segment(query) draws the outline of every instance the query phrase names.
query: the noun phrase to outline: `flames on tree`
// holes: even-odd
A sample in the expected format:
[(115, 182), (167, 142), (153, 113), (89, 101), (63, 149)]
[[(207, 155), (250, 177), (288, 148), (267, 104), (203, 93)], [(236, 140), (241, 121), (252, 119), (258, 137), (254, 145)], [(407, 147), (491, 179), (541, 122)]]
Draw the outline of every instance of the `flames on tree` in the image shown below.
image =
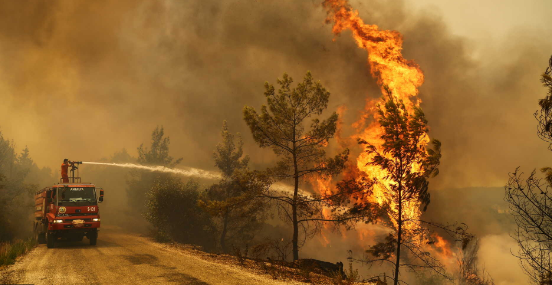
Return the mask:
[[(414, 61), (405, 59), (402, 55), (403, 36), (397, 31), (380, 30), (378, 26), (365, 24), (356, 11), (349, 5), (347, 0), (325, 0), (322, 5), (327, 10), (328, 16), (325, 22), (333, 24), (332, 32), (337, 35), (346, 30), (350, 30), (358, 47), (366, 50), (368, 54), (367, 61), (370, 66), (371, 74), (376, 80), (381, 89), (382, 95), (388, 92), (397, 99), (403, 101), (408, 112), (414, 112), (414, 108), (419, 106), (422, 101), (418, 97), (418, 88), (424, 83), (424, 74)], [(396, 228), (398, 215), (396, 204), (389, 186), (395, 182), (386, 179), (387, 173), (377, 166), (370, 165), (373, 156), (363, 151), (343, 174), (345, 177), (352, 178), (369, 177), (379, 182), (372, 188), (373, 194), (369, 196), (370, 202), (382, 205), (386, 204), (390, 206), (389, 218)], [(378, 120), (379, 116), (375, 109), (381, 99), (367, 99), (363, 115), (352, 126), (356, 133), (352, 137), (343, 139), (341, 135), (342, 121), (338, 122), (337, 138), (339, 144), (343, 145), (348, 141), (361, 139), (379, 148), (380, 154), (383, 141), (380, 137), (384, 131)], [(419, 220), (421, 213), (421, 203), (416, 199), (410, 199), (409, 202), (403, 203), (403, 220), (414, 221)], [(331, 192), (331, 178), (326, 177), (314, 179), (310, 181), (314, 188), (322, 195), (326, 195)], [(446, 259), (451, 257), (450, 245), (443, 239), (435, 234), (437, 254)], [(417, 222), (408, 222), (402, 226), (408, 230), (417, 230), (421, 225)], [(426, 132), (419, 144), (424, 147), (431, 141)], [(340, 107), (338, 111), (340, 119), (345, 111), (345, 107)], [(323, 235), (325, 245), (330, 241)], [(428, 236), (422, 239), (427, 240)]]
[[(332, 31), (336, 36), (345, 30), (351, 30), (354, 39), (358, 46), (368, 51), (368, 62), (371, 69), (371, 73), (381, 88), (382, 93), (386, 93), (385, 86), (395, 98), (404, 102), (408, 111), (413, 112), (413, 108), (418, 106), (422, 102), (418, 97), (418, 88), (423, 84), (424, 76), (418, 65), (413, 60), (406, 60), (401, 54), (403, 41), (401, 34), (396, 31), (380, 30), (378, 26), (365, 24), (359, 16), (357, 11), (353, 10), (346, 0), (327, 0), (322, 4), (328, 11), (327, 23), (334, 23)], [(373, 156), (363, 151), (356, 159), (356, 167), (362, 172), (378, 181), (373, 190), (372, 199), (381, 205), (388, 203), (393, 212), (397, 208), (388, 189), (393, 182), (384, 178), (388, 175), (381, 168), (369, 164)], [(383, 129), (378, 122), (378, 115), (375, 108), (379, 100), (366, 100), (365, 113), (353, 126), (356, 131), (354, 138), (361, 139), (375, 146), (380, 146), (384, 143), (380, 137), (383, 133)], [(413, 199), (403, 206), (405, 210), (403, 216), (404, 220), (418, 220), (421, 214), (420, 203), (417, 199)], [(427, 133), (420, 143), (424, 146), (431, 142)], [(390, 213), (390, 218), (396, 227), (397, 213)], [(413, 222), (405, 224), (406, 229), (419, 226)]]

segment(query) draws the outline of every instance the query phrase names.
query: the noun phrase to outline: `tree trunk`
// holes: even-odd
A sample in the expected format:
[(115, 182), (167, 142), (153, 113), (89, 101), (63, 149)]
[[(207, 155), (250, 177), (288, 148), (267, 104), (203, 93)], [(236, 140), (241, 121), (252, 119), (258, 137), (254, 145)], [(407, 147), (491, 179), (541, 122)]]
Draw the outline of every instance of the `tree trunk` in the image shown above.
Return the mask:
[(400, 257), (402, 230), (402, 184), (400, 179), (399, 181), (398, 196), (398, 208), (399, 206), (398, 213), (398, 225), (397, 246), (396, 258), (395, 271), (395, 276), (394, 285), (397, 285), (399, 281), (399, 277)]
[[(293, 235), (292, 243), (293, 245), (293, 259), (294, 261), (299, 259), (298, 252), (299, 251), (298, 246), (298, 227), (297, 210), (298, 190), (299, 178), (298, 173), (298, 169), (296, 153), (296, 145), (294, 140), (293, 145), (293, 152), (294, 174), (294, 192), (292, 208)], [(294, 134), (295, 136), (295, 131)]]
[(230, 211), (226, 210), (223, 221), (223, 229), (221, 233), (220, 242), (222, 250), (225, 254), (227, 252), (226, 249), (225, 239), (227, 232), (227, 228), (229, 212)]
[[(299, 259), (298, 254), (298, 227), (297, 210), (297, 206), (295, 202), (292, 206), (293, 224), (293, 237), (292, 241), (293, 245), (293, 259), (294, 261)], [(297, 193), (297, 189), (295, 189), (294, 200), (295, 201), (296, 201)]]

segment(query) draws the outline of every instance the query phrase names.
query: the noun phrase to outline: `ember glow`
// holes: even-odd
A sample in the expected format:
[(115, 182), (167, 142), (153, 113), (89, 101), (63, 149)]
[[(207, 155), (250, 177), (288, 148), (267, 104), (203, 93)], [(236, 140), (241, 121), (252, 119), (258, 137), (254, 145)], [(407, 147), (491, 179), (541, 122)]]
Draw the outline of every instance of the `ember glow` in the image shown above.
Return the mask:
[(434, 237), (436, 241), (435, 243), (435, 247), (440, 250), (440, 251), (445, 258), (441, 258), (444, 259), (449, 259), (453, 254), (450, 248), (450, 246), (449, 242), (437, 234), (433, 234), (432, 236)]

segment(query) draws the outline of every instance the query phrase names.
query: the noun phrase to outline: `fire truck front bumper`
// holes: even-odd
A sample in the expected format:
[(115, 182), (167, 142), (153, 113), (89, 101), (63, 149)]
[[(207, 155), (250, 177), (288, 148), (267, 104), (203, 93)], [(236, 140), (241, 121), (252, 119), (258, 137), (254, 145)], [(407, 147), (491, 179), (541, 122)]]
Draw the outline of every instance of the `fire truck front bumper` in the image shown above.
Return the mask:
[(51, 231), (65, 230), (78, 231), (87, 231), (90, 229), (99, 229), (100, 227), (100, 221), (91, 221), (79, 222), (75, 223), (71, 221), (66, 221), (68, 222), (62, 221), (64, 222), (49, 223), (48, 230)]

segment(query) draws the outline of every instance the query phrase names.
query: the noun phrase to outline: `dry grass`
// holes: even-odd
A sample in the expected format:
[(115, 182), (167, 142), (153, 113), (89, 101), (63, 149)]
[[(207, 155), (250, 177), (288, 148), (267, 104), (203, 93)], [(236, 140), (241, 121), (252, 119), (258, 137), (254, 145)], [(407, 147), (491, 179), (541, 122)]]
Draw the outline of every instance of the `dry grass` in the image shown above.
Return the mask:
[(287, 281), (292, 281), (301, 282), (307, 284), (331, 285), (338, 284), (372, 284), (370, 283), (354, 282), (357, 280), (345, 279), (340, 276), (342, 275), (327, 276), (316, 270), (311, 268), (302, 268), (294, 267), (293, 263), (280, 261), (275, 261), (256, 259), (246, 257), (240, 252), (237, 256), (226, 254), (219, 254), (209, 253), (202, 251), (201, 247), (176, 243), (166, 243), (162, 244), (171, 248), (181, 250), (199, 257), (205, 260), (227, 265), (238, 266), (257, 275), (267, 275), (274, 280)]
[(36, 246), (36, 240), (33, 238), (25, 240), (17, 240), (13, 242), (0, 243), (0, 266), (10, 265), (15, 263), (16, 258), (26, 253)]

